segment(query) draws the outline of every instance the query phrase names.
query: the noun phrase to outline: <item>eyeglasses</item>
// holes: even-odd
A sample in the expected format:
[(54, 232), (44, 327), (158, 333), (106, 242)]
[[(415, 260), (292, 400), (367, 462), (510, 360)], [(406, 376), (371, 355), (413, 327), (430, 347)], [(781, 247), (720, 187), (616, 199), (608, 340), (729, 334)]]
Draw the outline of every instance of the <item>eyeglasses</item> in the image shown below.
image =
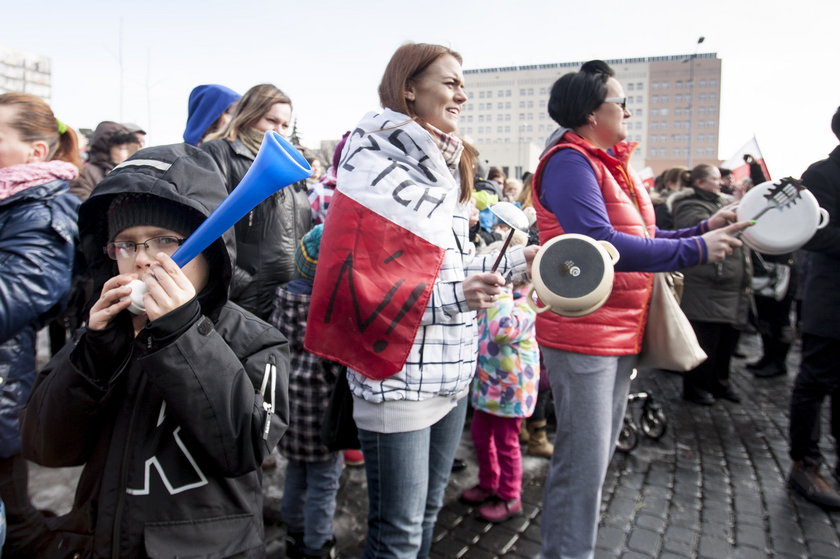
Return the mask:
[(624, 111), (626, 111), (626, 107), (627, 97), (612, 97), (604, 99), (604, 102), (610, 102), (618, 104), (622, 109)]
[(130, 241), (117, 241), (109, 242), (104, 249), (107, 255), (113, 260), (128, 260), (134, 258), (139, 247), (143, 246), (147, 252), (151, 250), (151, 254), (155, 254), (163, 252), (169, 255), (173, 254), (181, 244), (185, 243), (185, 239), (169, 236), (161, 236), (147, 239), (145, 242), (137, 243)]

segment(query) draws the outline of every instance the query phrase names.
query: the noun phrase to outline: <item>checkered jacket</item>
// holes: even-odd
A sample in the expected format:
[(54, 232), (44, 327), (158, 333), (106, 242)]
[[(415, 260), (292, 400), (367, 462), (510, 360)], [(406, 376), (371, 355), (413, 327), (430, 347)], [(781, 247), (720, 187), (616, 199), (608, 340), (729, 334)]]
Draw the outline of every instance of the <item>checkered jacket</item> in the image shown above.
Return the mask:
[[(475, 372), (478, 347), (478, 331), (476, 325), (476, 312), (469, 310), (463, 290), (463, 282), (440, 282), (446, 262), (457, 262), (465, 275), (490, 271), (498, 253), (475, 256), (475, 247), (468, 240), (469, 231), (468, 208), (464, 204), (453, 217), (452, 228), (458, 247), (450, 250), (460, 250), (460, 259), (445, 259), (404, 367), (393, 376), (383, 380), (371, 379), (352, 369), (348, 370), (348, 383), (354, 396), (376, 403), (392, 400), (418, 401), (440, 396), (452, 396), (462, 393), (469, 385)], [(522, 246), (510, 247), (497, 269), (504, 277), (510, 272), (516, 275), (525, 274), (526, 262)]]
[(338, 374), (344, 370), (341, 365), (318, 357), (306, 351), (303, 346), (311, 295), (307, 293), (294, 293), (282, 285), (276, 291), (274, 306), (269, 322), (279, 329), (289, 341), (291, 358), (290, 365), (289, 392), (289, 428), (279, 444), (280, 451), (287, 459), (308, 462), (323, 461), (334, 457), (335, 453), (328, 450), (321, 442), (320, 431), (326, 409)]

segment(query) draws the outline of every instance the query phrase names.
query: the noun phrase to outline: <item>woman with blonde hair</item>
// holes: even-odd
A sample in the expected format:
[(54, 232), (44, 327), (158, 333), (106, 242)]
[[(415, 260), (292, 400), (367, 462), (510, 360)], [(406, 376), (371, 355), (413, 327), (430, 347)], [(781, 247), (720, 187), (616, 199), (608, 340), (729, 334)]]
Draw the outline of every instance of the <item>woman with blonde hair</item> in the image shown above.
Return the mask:
[[(265, 320), (270, 315), (275, 291), (278, 286), (294, 279), (294, 251), (305, 233), (311, 228), (312, 218), (305, 181), (300, 181), (281, 190), (261, 203), (235, 225), (236, 243), (236, 265), (231, 291), (231, 300)], [(286, 138), (292, 131), (292, 103), (290, 98), (273, 84), (262, 84), (250, 88), (239, 101), (230, 120), (224, 128), (210, 136), (200, 147), (212, 157), (218, 166), (228, 192), (237, 187), (255, 159), (266, 131), (273, 130)]]
[(36, 332), (61, 310), (69, 294), (78, 229), (76, 222), (79, 200), (68, 192), (69, 182), (78, 177), (80, 164), (76, 132), (56, 118), (49, 105), (37, 97), (22, 93), (0, 94), (0, 254), (0, 382), (0, 496), (6, 508), (7, 536), (3, 552), (10, 557), (36, 557), (43, 547), (46, 530), (44, 515), (32, 506), (28, 496), (28, 466), (21, 454), (20, 416), (36, 377)]

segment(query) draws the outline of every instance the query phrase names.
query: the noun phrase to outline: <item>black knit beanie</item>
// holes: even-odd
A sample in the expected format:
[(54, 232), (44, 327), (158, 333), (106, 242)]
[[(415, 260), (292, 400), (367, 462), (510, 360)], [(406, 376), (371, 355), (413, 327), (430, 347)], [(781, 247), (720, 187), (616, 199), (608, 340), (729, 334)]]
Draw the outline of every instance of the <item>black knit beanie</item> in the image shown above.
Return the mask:
[(159, 197), (141, 193), (124, 193), (116, 196), (107, 210), (108, 237), (111, 241), (121, 232), (128, 228), (136, 226), (149, 226), (169, 229), (187, 238), (202, 222), (196, 213), (182, 205)]

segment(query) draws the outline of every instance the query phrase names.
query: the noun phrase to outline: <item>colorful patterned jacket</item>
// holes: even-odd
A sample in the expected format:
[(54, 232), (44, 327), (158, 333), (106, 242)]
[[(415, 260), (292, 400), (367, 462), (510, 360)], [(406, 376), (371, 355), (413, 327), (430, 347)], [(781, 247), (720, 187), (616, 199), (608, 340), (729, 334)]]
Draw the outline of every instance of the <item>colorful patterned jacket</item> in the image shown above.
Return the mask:
[(535, 324), (536, 312), (526, 303), (527, 288), (513, 290), (507, 289), (499, 295), (496, 306), (479, 315), (478, 323), (480, 339), (478, 369), (471, 388), (471, 403), (474, 408), (490, 414), (505, 417), (528, 417), (532, 415), (536, 403), (540, 372), (538, 347), (536, 339)]

